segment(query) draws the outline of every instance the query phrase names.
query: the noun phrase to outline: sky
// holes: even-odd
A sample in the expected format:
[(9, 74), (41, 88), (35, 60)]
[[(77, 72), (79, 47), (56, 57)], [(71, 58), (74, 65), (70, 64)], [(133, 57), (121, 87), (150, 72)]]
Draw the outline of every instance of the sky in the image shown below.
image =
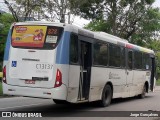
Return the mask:
[(153, 6), (158, 7), (160, 7), (160, 0), (155, 0), (155, 4), (154, 2)]
[[(73, 24), (80, 27), (83, 27), (89, 23), (89, 21), (79, 17), (80, 16), (76, 16), (74, 19), (74, 20)], [(0, 10), (2, 10), (8, 12), (8, 9), (6, 5), (5, 5), (3, 0), (0, 0)], [(152, 5), (155, 7), (159, 7), (160, 9), (160, 0), (155, 0), (155, 3)], [(9, 1), (10, 0), (8, 0), (8, 1)]]

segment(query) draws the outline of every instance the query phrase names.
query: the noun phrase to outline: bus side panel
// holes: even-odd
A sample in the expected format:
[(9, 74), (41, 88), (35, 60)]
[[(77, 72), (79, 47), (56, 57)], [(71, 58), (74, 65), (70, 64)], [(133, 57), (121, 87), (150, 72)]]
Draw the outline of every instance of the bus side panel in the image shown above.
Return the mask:
[(8, 35), (5, 48), (4, 57), (4, 61), (8, 61), (9, 57), (9, 54), (11, 42), (11, 30), (10, 28)]
[(129, 92), (127, 89), (126, 83), (127, 85), (126, 74), (126, 70), (124, 69), (109, 68), (109, 74), (108, 79), (112, 82), (113, 86), (113, 98), (116, 98), (128, 96)]
[(69, 70), (69, 77), (68, 92), (67, 101), (75, 103), (76, 101), (77, 103), (79, 89), (80, 75), (80, 66), (76, 65), (70, 65)]
[(146, 72), (144, 71), (138, 70), (134, 70), (133, 83), (133, 84), (130, 88), (130, 96), (135, 96), (142, 93), (142, 91), (144, 84), (146, 80)]
[(64, 33), (61, 39), (62, 39), (58, 45), (57, 48), (56, 60), (56, 64), (68, 64), (69, 66), (69, 44), (70, 36), (70, 32), (68, 32), (64, 31)]
[[(57, 47), (56, 52), (56, 60), (55, 60), (57, 65), (60, 66), (61, 70), (62, 70), (62, 79), (64, 80), (62, 80), (64, 84), (68, 87), (68, 84), (69, 80), (68, 82), (69, 74), (69, 46), (70, 36), (70, 32), (64, 31), (63, 35), (60, 42)], [(63, 76), (64, 75), (65, 73), (65, 76)]]
[(90, 101), (100, 100), (101, 98), (102, 92), (104, 87), (107, 82), (111, 82), (113, 86), (113, 98), (116, 98), (126, 96), (124, 97), (129, 96), (129, 91), (126, 91), (126, 74), (125, 69), (106, 68), (98, 67), (92, 67), (91, 80), (90, 97)]
[(108, 81), (108, 77), (107, 77), (109, 73), (108, 74), (108, 70), (107, 68), (99, 67), (92, 67), (91, 70), (91, 81), (90, 88), (89, 101), (93, 101), (100, 100), (101, 98), (102, 91), (106, 82)]
[[(5, 65), (7, 69), (9, 57), (10, 46), (11, 44), (11, 31), (13, 30), (10, 29), (8, 34), (5, 48), (4, 56), (3, 63), (3, 68)], [(3, 85), (3, 94), (4, 92), (4, 84), (6, 83), (1, 84)], [(8, 71), (8, 69), (5, 70)]]

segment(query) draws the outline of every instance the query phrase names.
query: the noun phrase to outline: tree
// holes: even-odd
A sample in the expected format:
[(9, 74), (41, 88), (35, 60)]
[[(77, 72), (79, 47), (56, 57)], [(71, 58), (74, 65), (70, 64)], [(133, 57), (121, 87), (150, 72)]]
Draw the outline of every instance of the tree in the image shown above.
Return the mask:
[[(91, 19), (93, 21), (85, 28), (96, 31), (101, 31), (106, 32), (111, 34), (128, 40), (133, 43), (136, 43), (140, 45), (145, 45), (145, 43), (149, 41), (154, 36), (155, 32), (160, 30), (159, 23), (160, 18), (159, 14), (159, 10), (157, 9), (152, 8), (151, 6), (154, 1), (155, 0), (87, 0), (89, 1), (83, 0), (82, 4), (77, 8), (76, 7), (72, 8), (74, 9), (76, 14), (87, 19)], [(145, 26), (147, 25), (148, 27)]]
[[(156, 40), (159, 40), (160, 24), (160, 12), (158, 8), (149, 8), (146, 13), (144, 17), (144, 19), (140, 20), (138, 26), (137, 30), (133, 33), (131, 37), (133, 38), (129, 40), (131, 41), (129, 42), (135, 43), (139, 45), (144, 46), (151, 48), (152, 43), (157, 43)], [(153, 45), (152, 48), (153, 49), (154, 49)]]
[(7, 13), (3, 13), (5, 14), (0, 15), (0, 20), (2, 25), (3, 23), (3, 28), (0, 29), (0, 35), (2, 38), (0, 42), (0, 61), (2, 61), (3, 57), (5, 43), (7, 38), (7, 35), (11, 25), (14, 21), (14, 19), (11, 14)]
[(156, 77), (160, 78), (160, 46), (159, 48), (160, 44), (160, 41), (158, 40), (153, 40), (155, 41), (150, 41), (150, 44), (149, 42), (148, 47), (155, 51), (156, 55), (155, 53), (156, 59), (156, 70), (157, 76)]
[(11, 0), (13, 1), (9, 3), (7, 0), (4, 0), (12, 14), (16, 22), (17, 21), (25, 21), (29, 19), (27, 18), (36, 18), (36, 20), (40, 20), (45, 19), (49, 21), (54, 21), (58, 20), (63, 23), (65, 23), (66, 19), (66, 14), (68, 17), (68, 24), (70, 21), (70, 16), (71, 12), (70, 7), (70, 1), (68, 0)]
[(67, 0), (47, 0), (47, 4), (48, 8), (47, 10), (50, 15), (51, 19), (56, 18), (60, 21), (60, 22), (65, 23), (65, 15), (68, 15), (70, 11), (69, 10), (69, 1)]
[(43, 14), (44, 10), (43, 12), (42, 8), (45, 7), (45, 0), (12, 0), (10, 3), (6, 0), (4, 0), (5, 3), (8, 7), (13, 16), (14, 20), (15, 18), (15, 21), (19, 22), (17, 21), (25, 21), (31, 19), (33, 19), (35, 16), (38, 20), (39, 18), (39, 14)]
[(157, 52), (156, 55), (156, 70), (157, 76), (156, 77), (160, 78), (160, 52)]

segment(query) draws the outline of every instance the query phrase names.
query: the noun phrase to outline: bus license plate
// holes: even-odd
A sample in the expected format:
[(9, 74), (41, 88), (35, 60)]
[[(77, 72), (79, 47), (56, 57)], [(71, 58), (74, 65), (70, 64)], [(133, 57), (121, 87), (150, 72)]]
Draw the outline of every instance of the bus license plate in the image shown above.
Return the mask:
[(25, 80), (25, 84), (35, 84), (35, 80)]

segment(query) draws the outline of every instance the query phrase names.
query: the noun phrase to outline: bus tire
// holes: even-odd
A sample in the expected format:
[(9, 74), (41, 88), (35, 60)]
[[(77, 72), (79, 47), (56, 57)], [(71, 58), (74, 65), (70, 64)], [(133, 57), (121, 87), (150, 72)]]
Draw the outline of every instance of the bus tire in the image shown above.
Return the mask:
[(61, 100), (53, 99), (53, 102), (57, 104), (67, 104), (67, 101), (63, 100)]
[(145, 98), (147, 90), (146, 87), (146, 85), (143, 86), (143, 91), (142, 92), (139, 96), (140, 100), (141, 99)]
[(102, 107), (106, 107), (111, 103), (113, 92), (111, 86), (107, 84), (104, 88), (102, 94), (101, 100), (99, 102)]

